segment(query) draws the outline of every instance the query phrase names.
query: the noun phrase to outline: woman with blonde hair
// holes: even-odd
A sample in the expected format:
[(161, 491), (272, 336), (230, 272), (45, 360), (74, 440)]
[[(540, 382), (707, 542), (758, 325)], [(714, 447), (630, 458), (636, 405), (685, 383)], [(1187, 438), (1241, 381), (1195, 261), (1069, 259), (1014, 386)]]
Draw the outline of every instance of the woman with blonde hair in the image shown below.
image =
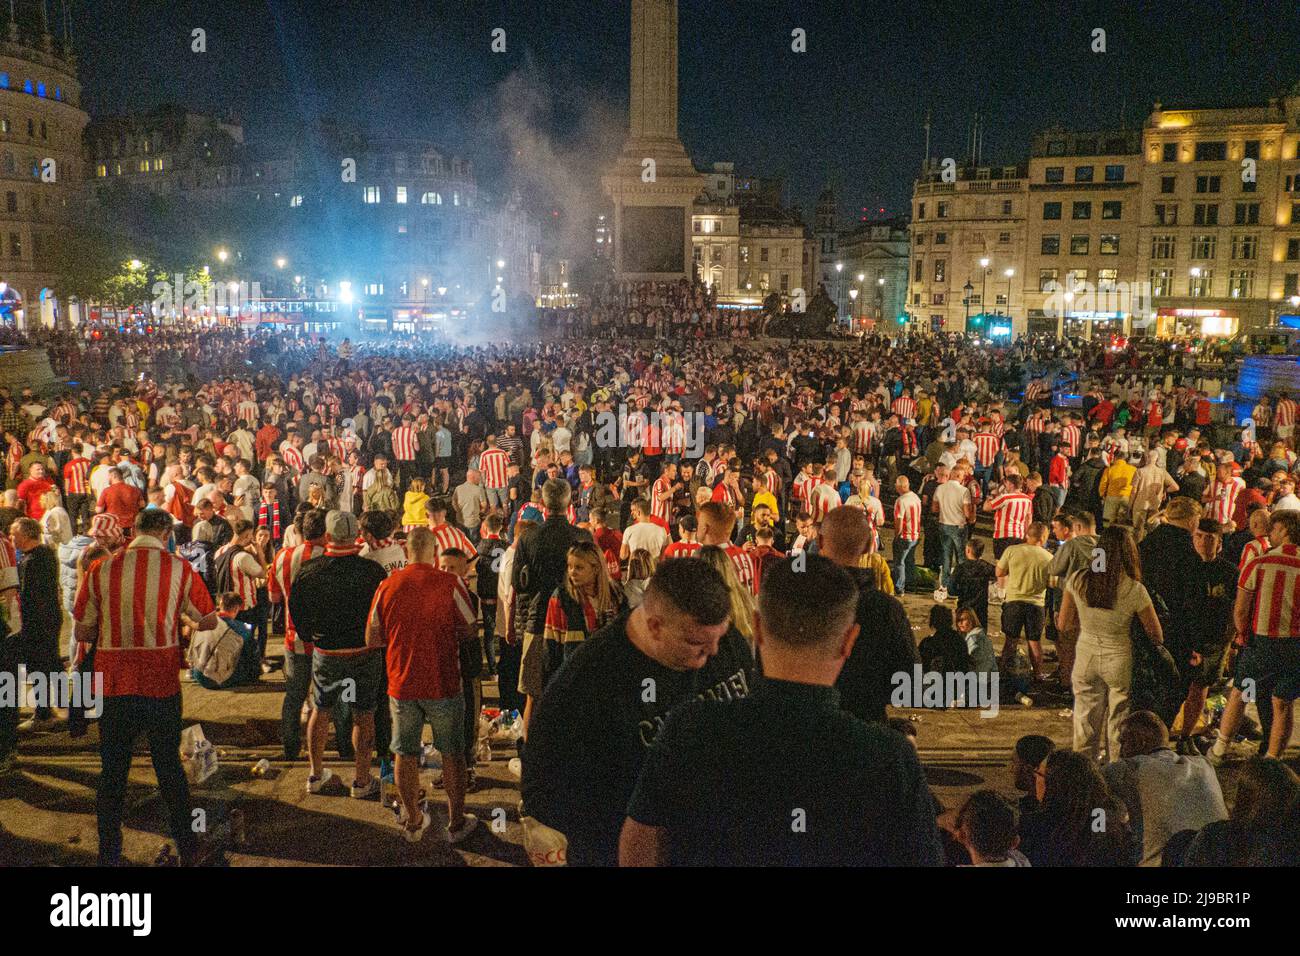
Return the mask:
[(620, 589), (609, 580), (603, 553), (593, 542), (582, 541), (570, 546), (567, 556), (567, 569), (564, 584), (553, 591), (548, 604), (543, 631), (545, 646), (544, 679), (548, 683), (563, 663), (594, 633), (617, 618), (627, 607)]
[(754, 642), (754, 630), (753, 626), (754, 604), (751, 592), (741, 582), (730, 557), (723, 548), (713, 545), (707, 545), (699, 549), (694, 555), (719, 572), (728, 587), (732, 624), (753, 650)]
[(634, 551), (630, 556), (623, 586), (623, 593), (630, 609), (634, 609), (641, 604), (649, 579), (653, 576), (657, 563), (655, 558), (649, 550), (641, 548)]
[(55, 548), (70, 541), (74, 535), (70, 517), (62, 505), (60, 493), (57, 489), (52, 488), (41, 497), (40, 502), (43, 512), (40, 523), (41, 523), (43, 543)]
[(426, 522), (426, 505), (430, 497), (426, 492), (426, 483), (422, 478), (416, 477), (411, 480), (410, 485), (404, 496), (402, 524), (404, 528), (408, 533), (416, 527), (424, 527)]

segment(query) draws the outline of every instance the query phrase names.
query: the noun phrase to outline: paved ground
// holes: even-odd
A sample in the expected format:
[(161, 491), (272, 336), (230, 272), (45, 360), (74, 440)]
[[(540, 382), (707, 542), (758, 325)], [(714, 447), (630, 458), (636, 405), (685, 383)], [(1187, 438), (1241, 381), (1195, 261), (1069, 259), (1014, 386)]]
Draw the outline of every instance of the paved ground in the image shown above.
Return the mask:
[[(194, 791), (195, 805), (206, 812), (210, 834), (228, 850), (229, 863), (240, 866), (311, 865), (526, 865), (518, 813), (518, 784), (506, 769), (514, 747), (500, 747), (489, 764), (477, 768), (484, 787), (468, 798), (469, 807), (487, 824), (460, 847), (452, 850), (429, 836), (417, 846), (400, 840), (389, 813), (375, 801), (353, 801), (339, 783), (319, 796), (305, 793), (306, 765), (279, 760), (277, 730), (282, 684), (278, 670), (252, 687), (216, 693), (184, 684), (186, 724), (197, 722), (221, 752), (219, 773)], [(93, 727), (89, 736), (75, 742), (64, 732), (25, 736), (21, 741), (22, 771), (0, 781), (0, 865), (90, 864), (95, 858), (94, 787), (98, 776), (97, 734)], [(1059, 706), (1040, 703), (1032, 707), (1009, 706), (990, 719), (972, 710), (901, 710), (917, 724), (921, 756), (936, 796), (950, 808), (975, 788), (992, 787), (1010, 795), (1015, 791), (1007, 766), (1015, 739), (1026, 733), (1042, 733), (1068, 746), (1072, 725)], [(141, 750), (132, 767), (124, 853), (134, 864), (149, 864), (168, 840), (149, 760)], [(919, 641), (931, 601), (918, 595), (905, 599)], [(245, 844), (230, 847), (229, 814), (238, 808), (245, 819)], [(250, 771), (262, 757), (271, 760), (271, 774), (255, 778)], [(445, 807), (425, 771), (421, 783), (433, 795), (435, 809)], [(1232, 792), (1233, 772), (1224, 773), (1225, 789)], [(489, 702), (496, 696), (491, 683), (484, 692)], [(990, 611), (995, 635), (998, 609)], [(346, 780), (344, 764), (332, 764)]]

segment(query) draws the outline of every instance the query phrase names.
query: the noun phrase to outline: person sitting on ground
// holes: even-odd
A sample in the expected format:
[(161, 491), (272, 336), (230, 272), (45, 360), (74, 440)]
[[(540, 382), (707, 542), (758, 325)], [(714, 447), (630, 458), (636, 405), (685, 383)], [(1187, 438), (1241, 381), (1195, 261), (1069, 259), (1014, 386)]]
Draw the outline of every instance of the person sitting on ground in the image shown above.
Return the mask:
[(955, 630), (952, 610), (944, 605), (934, 605), (929, 612), (929, 622), (933, 633), (920, 642), (919, 649), (922, 666), (925, 672), (937, 672), (941, 674), (966, 673), (971, 669), (971, 660), (965, 639)]
[[(201, 667), (196, 663), (191, 668), (190, 676), (199, 685), (210, 690), (222, 690), (257, 683), (261, 673), (261, 660), (255, 633), (252, 625), (236, 618), (242, 608), (242, 599), (238, 593), (231, 591), (220, 595), (218, 614), (219, 619), (218, 629), (230, 629), (243, 641), (243, 647), (236, 668), (226, 680), (218, 683), (204, 676)], [(191, 645), (202, 641), (202, 634), (191, 637)]]
[(1016, 809), (1004, 798), (993, 790), (985, 789), (972, 794), (958, 812), (956, 838), (969, 853), (972, 867), (1030, 867), (1030, 862), (1017, 848), (1021, 839), (1017, 832), (1019, 817)]
[(1125, 807), (1111, 792), (1095, 763), (1083, 752), (1056, 750), (1050, 754), (1036, 772), (1036, 791), (1040, 804), (1039, 810), (1024, 817), (1020, 822), (1021, 850), (1034, 866), (1130, 866), (1128, 829)]
[(1016, 742), (1013, 753), (1011, 766), (1015, 787), (1023, 795), (1018, 798), (1018, 808), (1022, 816), (1040, 809), (1036, 785), (1036, 775), (1041, 765), (1055, 748), (1053, 740), (1037, 733), (1021, 736)]
[(1167, 844), (1174, 835), (1186, 830), (1198, 831), (1210, 823), (1227, 819), (1228, 815), (1217, 776), (1205, 757), (1177, 754), (1170, 746), (1168, 729), (1159, 716), (1149, 711), (1134, 711), (1123, 720), (1120, 730), (1120, 759), (1103, 768), (1102, 773), (1113, 794), (1125, 804), (1128, 812), (1134, 862), (1142, 866), (1159, 866)]
[(1281, 823), (1300, 806), (1300, 776), (1280, 761), (1255, 755), (1245, 762), (1238, 777), (1235, 801), (1228, 818), (1206, 824), (1193, 838), (1183, 857), (1182, 866), (1238, 866), (1267, 865)]
[(955, 619), (957, 632), (962, 635), (965, 641), (970, 661), (970, 669), (975, 673), (996, 674), (998, 670), (997, 656), (990, 637), (984, 627), (980, 625), (976, 612), (973, 608), (959, 608)]

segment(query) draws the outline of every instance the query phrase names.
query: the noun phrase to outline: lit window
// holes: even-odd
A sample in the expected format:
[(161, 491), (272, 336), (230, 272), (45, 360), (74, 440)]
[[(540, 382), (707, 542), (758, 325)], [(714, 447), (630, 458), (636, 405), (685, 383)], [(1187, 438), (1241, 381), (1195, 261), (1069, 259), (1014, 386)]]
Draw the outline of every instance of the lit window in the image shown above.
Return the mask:
[(396, 202), (399, 204), (407, 204), (407, 187), (403, 186), (398, 186), (396, 189)]
[(376, 186), (365, 186), (363, 194), (364, 202), (368, 204), (377, 204), (381, 202), (380, 191), (380, 187)]
[(37, 95), (41, 97), (46, 97), (46, 85), (42, 82), (37, 84)]
[(460, 205), (460, 196), (458, 191), (453, 191), (453, 205), (458, 206)]
[(31, 94), (33, 93), (33, 86), (32, 81), (29, 79), (25, 81), (24, 88), (24, 92)]
[(421, 201), (422, 204), (442, 204), (442, 198), (439, 193), (432, 191), (427, 191), (422, 194)]
[(107, 176), (107, 168), (106, 164), (99, 164), (96, 168), (96, 173), (98, 177), (102, 178)]
[(55, 91), (55, 100), (62, 100), (61, 87), (56, 86)]
[(303, 196), (300, 194), (292, 196), (290, 203), (291, 208), (300, 207), (303, 203)]
[(0, 88), (9, 88), (9, 75), (6, 71), (6, 73), (0, 73)]

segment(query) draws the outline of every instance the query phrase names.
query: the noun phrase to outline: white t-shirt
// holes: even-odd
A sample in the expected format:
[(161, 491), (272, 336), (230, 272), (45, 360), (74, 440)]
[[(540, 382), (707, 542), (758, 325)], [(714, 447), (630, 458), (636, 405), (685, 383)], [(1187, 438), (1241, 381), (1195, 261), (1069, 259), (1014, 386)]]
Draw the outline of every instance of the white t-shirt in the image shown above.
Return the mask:
[(966, 507), (972, 501), (969, 489), (960, 482), (951, 479), (935, 489), (934, 500), (939, 504), (940, 524), (964, 527), (967, 522)]
[(1144, 585), (1126, 576), (1120, 582), (1114, 607), (1110, 609), (1088, 607), (1083, 591), (1083, 571), (1077, 571), (1066, 583), (1066, 591), (1071, 595), (1078, 610), (1080, 621), (1080, 640), (1089, 640), (1110, 647), (1131, 649), (1130, 631), (1132, 618), (1152, 606), (1152, 601)]
[(380, 564), (389, 576), (407, 565), (407, 554), (403, 545), (399, 543), (395, 543), (376, 551), (368, 551), (363, 556), (370, 560)]
[(641, 549), (648, 551), (656, 560), (670, 541), (670, 536), (660, 526), (649, 521), (634, 523), (623, 533), (623, 543), (630, 555)]

